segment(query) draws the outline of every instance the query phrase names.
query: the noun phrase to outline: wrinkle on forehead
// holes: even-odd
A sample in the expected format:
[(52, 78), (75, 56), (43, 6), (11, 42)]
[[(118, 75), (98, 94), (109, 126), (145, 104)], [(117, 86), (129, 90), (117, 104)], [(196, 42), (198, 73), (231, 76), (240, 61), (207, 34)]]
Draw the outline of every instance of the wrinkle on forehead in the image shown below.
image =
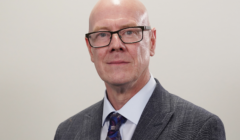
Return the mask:
[(139, 25), (150, 25), (146, 8), (145, 7), (139, 0), (99, 0), (98, 2), (93, 9), (90, 15), (89, 20), (89, 32), (92, 32), (95, 27), (95, 24), (105, 20), (116, 20), (116, 21), (122, 18), (123, 18), (135, 21)]

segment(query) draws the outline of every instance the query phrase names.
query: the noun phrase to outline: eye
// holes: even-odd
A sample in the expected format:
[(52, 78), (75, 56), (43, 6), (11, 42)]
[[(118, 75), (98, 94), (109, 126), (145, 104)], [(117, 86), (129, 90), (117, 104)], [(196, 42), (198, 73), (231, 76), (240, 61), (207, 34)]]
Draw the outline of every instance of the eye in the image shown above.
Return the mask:
[(128, 35), (130, 35), (134, 32), (130, 31), (127, 31), (126, 34)]
[(100, 33), (99, 36), (101, 37), (105, 37), (106, 35), (106, 33)]

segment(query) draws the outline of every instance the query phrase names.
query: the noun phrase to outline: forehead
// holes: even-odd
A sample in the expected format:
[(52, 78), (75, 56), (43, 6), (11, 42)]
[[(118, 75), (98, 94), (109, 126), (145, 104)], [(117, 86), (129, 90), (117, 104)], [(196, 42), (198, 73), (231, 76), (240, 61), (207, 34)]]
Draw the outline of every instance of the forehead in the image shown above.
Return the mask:
[(124, 18), (121, 18), (117, 19), (104, 19), (97, 22), (93, 25), (92, 30), (92, 31), (107, 30), (113, 31), (127, 27), (131, 27), (136, 26), (138, 25), (138, 21), (137, 21), (133, 19)]
[(144, 19), (146, 15), (145, 15), (144, 11), (140, 11), (139, 8), (138, 8), (134, 6), (121, 6), (115, 5), (117, 6), (102, 6), (95, 9), (92, 13), (90, 17), (89, 24), (89, 32), (100, 30), (100, 29), (115, 30), (126, 27), (141, 25), (143, 25)]

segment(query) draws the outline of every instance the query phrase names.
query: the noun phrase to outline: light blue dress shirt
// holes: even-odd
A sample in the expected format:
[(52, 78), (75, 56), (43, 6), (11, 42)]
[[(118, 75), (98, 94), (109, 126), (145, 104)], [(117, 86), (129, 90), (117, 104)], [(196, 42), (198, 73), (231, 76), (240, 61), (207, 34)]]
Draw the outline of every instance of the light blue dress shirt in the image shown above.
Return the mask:
[(120, 133), (123, 140), (131, 140), (131, 138), (135, 130), (140, 118), (143, 111), (156, 86), (156, 82), (151, 74), (151, 77), (147, 84), (136, 94), (119, 110), (115, 110), (107, 98), (106, 94), (105, 93), (104, 100), (103, 110), (102, 123), (101, 136), (101, 140), (105, 140), (106, 139), (109, 125), (109, 121), (107, 120), (106, 119), (108, 115), (112, 112), (116, 112), (120, 114), (126, 118), (127, 120), (120, 128)]

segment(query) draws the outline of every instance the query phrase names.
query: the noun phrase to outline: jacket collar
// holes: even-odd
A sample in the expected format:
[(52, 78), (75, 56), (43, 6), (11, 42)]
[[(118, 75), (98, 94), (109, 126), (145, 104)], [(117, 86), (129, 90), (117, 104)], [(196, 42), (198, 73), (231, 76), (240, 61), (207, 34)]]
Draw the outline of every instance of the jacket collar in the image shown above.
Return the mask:
[(142, 114), (138, 125), (137, 126), (133, 135), (132, 140), (147, 140), (145, 139), (153, 140), (157, 139), (171, 118), (171, 117), (173, 114), (173, 112), (171, 112), (170, 97), (169, 98), (170, 95), (161, 85), (157, 79), (155, 79), (157, 83), (156, 87), (145, 108)]
[[(157, 79), (155, 79), (156, 83), (156, 87), (145, 108), (144, 109), (137, 126), (134, 133), (132, 137), (132, 140), (147, 140), (145, 139), (153, 140), (157, 139), (168, 123), (174, 113), (171, 111), (170, 98), (171, 95), (163, 88)], [(103, 103), (103, 100), (98, 103), (94, 107), (90, 112), (85, 114), (86, 124), (81, 128), (85, 129), (85, 132), (88, 133), (84, 139), (93, 140), (99, 140), (102, 126)], [(95, 130), (97, 131), (92, 131)]]
[(88, 112), (86, 112), (84, 119), (84, 123), (81, 128), (82, 129), (84, 129), (85, 134), (83, 135), (82, 133), (78, 133), (74, 139), (75, 140), (100, 140), (101, 129), (102, 127), (101, 123), (103, 110), (103, 100), (102, 100), (91, 107), (93, 108)]

